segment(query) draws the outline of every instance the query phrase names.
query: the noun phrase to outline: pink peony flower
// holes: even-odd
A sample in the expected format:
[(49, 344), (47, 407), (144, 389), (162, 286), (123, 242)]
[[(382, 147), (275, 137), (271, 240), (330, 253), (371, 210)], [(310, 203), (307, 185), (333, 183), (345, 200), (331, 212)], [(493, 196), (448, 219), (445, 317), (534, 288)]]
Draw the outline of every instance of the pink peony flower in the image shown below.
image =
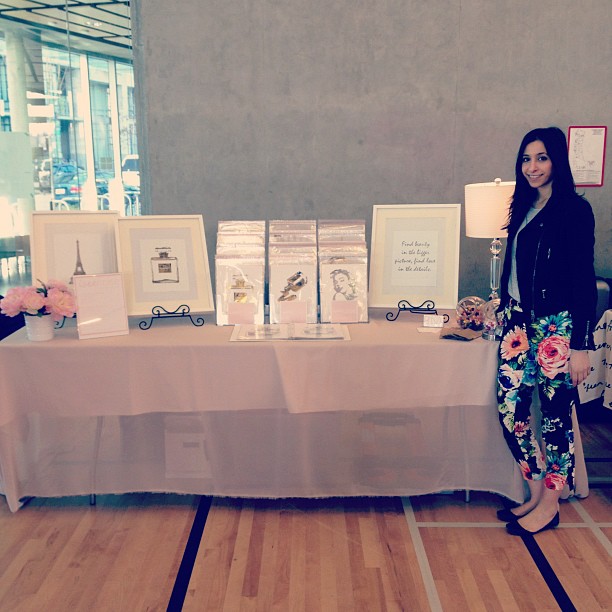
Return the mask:
[(537, 361), (542, 370), (543, 374), (549, 379), (553, 379), (560, 373), (564, 373), (568, 371), (569, 344), (569, 339), (558, 336), (552, 336), (544, 339), (539, 345), (537, 352)]
[(62, 281), (57, 280), (53, 279), (54, 280), (49, 280), (46, 285), (49, 290), (54, 288), (64, 292), (70, 292), (70, 289), (69, 289), (67, 284)]
[(72, 317), (76, 311), (76, 303), (73, 295), (65, 284), (58, 281), (52, 281), (46, 285), (39, 281), (41, 286), (19, 287), (10, 288), (5, 296), (0, 302), (0, 312), (8, 316), (16, 316), (22, 313), (33, 316), (51, 315), (56, 322), (65, 317)]
[(8, 289), (7, 295), (0, 301), (0, 312), (10, 317), (16, 316), (22, 312), (22, 307), (23, 295), (26, 291), (26, 288), (22, 287)]
[(59, 321), (64, 317), (72, 317), (76, 309), (76, 303), (73, 295), (67, 291), (63, 291), (58, 287), (49, 288), (46, 303), (46, 309), (48, 313), (50, 313), (55, 321)]
[(45, 297), (43, 293), (38, 292), (35, 287), (28, 287), (22, 295), (22, 310), (26, 313), (32, 315), (37, 315), (41, 309), (45, 308)]
[(504, 360), (509, 360), (528, 350), (529, 345), (526, 332), (516, 325), (513, 330), (506, 334), (501, 343), (501, 355)]

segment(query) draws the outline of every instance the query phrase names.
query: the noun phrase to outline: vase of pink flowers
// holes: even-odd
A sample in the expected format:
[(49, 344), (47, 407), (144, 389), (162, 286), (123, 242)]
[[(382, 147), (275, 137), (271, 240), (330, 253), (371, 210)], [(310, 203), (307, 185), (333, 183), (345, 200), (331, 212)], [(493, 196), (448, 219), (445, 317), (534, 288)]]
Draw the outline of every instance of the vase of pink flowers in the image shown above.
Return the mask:
[(58, 281), (50, 281), (46, 283), (39, 281), (40, 286), (16, 287), (9, 289), (6, 295), (0, 302), (0, 312), (8, 316), (16, 316), (23, 312), (25, 321), (27, 337), (32, 341), (45, 341), (53, 338), (55, 323), (60, 321), (65, 317), (72, 317), (76, 311), (76, 303), (72, 293), (65, 283)]

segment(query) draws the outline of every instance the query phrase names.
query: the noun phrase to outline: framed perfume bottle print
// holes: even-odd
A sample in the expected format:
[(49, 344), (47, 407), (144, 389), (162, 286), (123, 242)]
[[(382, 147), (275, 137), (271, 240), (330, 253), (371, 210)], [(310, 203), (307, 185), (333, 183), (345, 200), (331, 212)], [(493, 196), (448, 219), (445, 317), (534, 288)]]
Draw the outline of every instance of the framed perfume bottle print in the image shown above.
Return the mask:
[(119, 213), (115, 211), (36, 211), (32, 213), (31, 250), (32, 278), (44, 281), (59, 280), (71, 286), (75, 275), (119, 273), (118, 236), (118, 225)]
[(119, 239), (128, 315), (150, 315), (153, 308), (159, 306), (170, 313), (183, 305), (187, 305), (191, 312), (214, 312), (211, 280), (202, 215), (150, 215), (141, 217), (120, 217), (119, 222)]

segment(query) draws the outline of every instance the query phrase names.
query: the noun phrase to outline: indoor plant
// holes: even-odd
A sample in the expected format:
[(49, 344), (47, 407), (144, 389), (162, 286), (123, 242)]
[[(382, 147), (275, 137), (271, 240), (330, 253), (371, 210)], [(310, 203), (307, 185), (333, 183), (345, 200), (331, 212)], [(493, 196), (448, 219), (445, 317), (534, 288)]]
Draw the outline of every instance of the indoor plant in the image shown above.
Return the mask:
[(65, 283), (57, 281), (48, 281), (46, 284), (39, 280), (40, 286), (18, 287), (9, 288), (5, 297), (0, 302), (0, 312), (11, 317), (24, 313), (28, 337), (32, 340), (45, 340), (52, 339), (54, 322), (60, 321), (65, 317), (72, 317), (76, 311), (76, 303), (72, 293)]

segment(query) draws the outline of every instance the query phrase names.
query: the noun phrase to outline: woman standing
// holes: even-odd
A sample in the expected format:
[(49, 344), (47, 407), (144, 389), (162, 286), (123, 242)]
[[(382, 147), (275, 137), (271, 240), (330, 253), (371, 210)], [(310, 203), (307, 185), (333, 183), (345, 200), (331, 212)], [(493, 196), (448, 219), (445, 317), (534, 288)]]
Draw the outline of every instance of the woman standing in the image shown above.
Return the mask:
[[(593, 348), (592, 331), (594, 324), (597, 295), (594, 267), (594, 217), (589, 203), (576, 192), (569, 163), (565, 134), (556, 127), (535, 129), (526, 134), (520, 146), (516, 163), (516, 187), (510, 206), (506, 252), (500, 285), (503, 332), (499, 353), (498, 392), (499, 417), (506, 441), (529, 487), (530, 498), (517, 507), (498, 510), (498, 518), (508, 522), (507, 531), (514, 535), (534, 534), (559, 524), (558, 500), (565, 485), (574, 488), (574, 436), (571, 417), (572, 408), (577, 396), (576, 388), (588, 375), (590, 368), (588, 350)], [(540, 396), (542, 419), (542, 448), (531, 425), (530, 410), (532, 394), (536, 386)]]

